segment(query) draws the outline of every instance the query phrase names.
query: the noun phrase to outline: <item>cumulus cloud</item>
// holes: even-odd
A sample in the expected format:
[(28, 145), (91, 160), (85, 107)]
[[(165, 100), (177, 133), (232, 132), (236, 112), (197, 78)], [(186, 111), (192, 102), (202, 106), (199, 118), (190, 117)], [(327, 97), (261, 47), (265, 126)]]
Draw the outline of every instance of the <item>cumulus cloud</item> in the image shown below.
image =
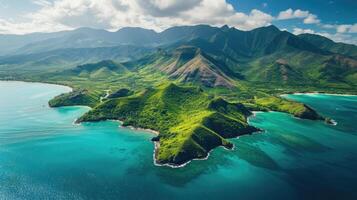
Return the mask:
[(80, 27), (87, 27), (100, 28), (110, 30), (116, 30), (123, 27), (132, 26), (136, 26), (153, 29), (159, 31), (175, 25), (183, 25), (208, 24), (218, 26), (226, 24), (244, 30), (248, 30), (262, 26), (269, 25), (274, 19), (271, 15), (256, 9), (251, 10), (248, 14), (236, 11), (232, 5), (225, 0), (187, 0), (183, 1), (175, 0), (78, 0), (57, 0), (51, 3), (46, 0), (33, 0), (34, 3), (43, 7), (36, 12), (32, 13), (25, 16), (26, 21), (20, 23), (3, 20), (0, 23), (0, 33), (26, 33), (38, 31), (45, 32), (72, 29)]
[(316, 24), (320, 23), (320, 21), (317, 17), (317, 16), (313, 14), (309, 14), (308, 17), (305, 18), (303, 22), (306, 24)]
[(311, 13), (308, 11), (304, 11), (299, 9), (295, 10), (294, 10), (290, 8), (288, 9), (280, 12), (277, 18), (279, 20), (284, 20), (300, 18), (301, 19), (305, 19), (302, 21), (306, 24), (315, 24), (320, 22), (320, 20), (316, 17), (318, 16)]
[(293, 34), (297, 35), (306, 33), (315, 34), (315, 31), (311, 29), (307, 29), (297, 28), (293, 28)]
[(281, 11), (278, 16), (279, 21), (280, 20), (283, 20), (297, 18), (303, 18), (308, 17), (309, 13), (308, 11), (303, 11), (299, 9), (298, 9), (294, 11), (294, 10), (290, 8), (284, 11)]
[(327, 29), (335, 29), (337, 33), (357, 33), (357, 23), (353, 24), (322, 24), (321, 27)]
[(357, 45), (357, 38), (352, 36), (353, 35), (340, 33), (338, 32), (333, 34), (331, 33), (325, 32), (321, 32), (315, 31), (311, 29), (294, 28), (293, 30), (293, 34), (297, 35), (306, 33), (320, 35), (328, 38), (336, 42), (340, 42), (353, 44)]
[(318, 32), (314, 34), (316, 34), (321, 35), (325, 37), (329, 38), (336, 42), (341, 42), (346, 43), (353, 44), (357, 45), (357, 38), (349, 34), (336, 33), (334, 34), (324, 32), (320, 33), (322, 32)]
[(335, 26), (338, 33), (357, 33), (357, 23), (355, 24), (349, 24), (337, 25)]
[(349, 28), (349, 32), (352, 33), (357, 33), (357, 23), (353, 25)]

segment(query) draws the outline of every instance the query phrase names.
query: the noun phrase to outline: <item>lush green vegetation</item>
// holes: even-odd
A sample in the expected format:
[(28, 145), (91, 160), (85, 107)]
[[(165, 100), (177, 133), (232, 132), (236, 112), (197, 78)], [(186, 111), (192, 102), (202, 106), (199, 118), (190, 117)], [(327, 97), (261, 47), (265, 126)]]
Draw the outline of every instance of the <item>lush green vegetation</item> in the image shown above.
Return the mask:
[(52, 107), (71, 106), (82, 105), (86, 106), (93, 107), (99, 102), (99, 96), (100, 94), (86, 90), (77, 90), (70, 92), (71, 93), (62, 94), (56, 97), (49, 101), (49, 105)]
[(289, 113), (295, 116), (300, 118), (317, 120), (318, 119), (322, 119), (324, 118), (319, 115), (312, 109), (304, 104), (295, 102), (277, 97), (273, 96), (268, 96), (270, 97), (257, 98), (252, 101), (254, 106), (255, 104), (259, 110), (264, 110), (262, 111), (268, 110), (284, 112)]
[(109, 94), (107, 98), (116, 98), (129, 96), (133, 94), (133, 91), (130, 90), (125, 88), (122, 88), (118, 90), (113, 93)]
[(221, 98), (213, 99), (207, 95), (199, 87), (181, 87), (174, 84), (165, 84), (155, 89), (149, 89), (141, 93), (131, 96), (114, 99), (110, 99), (100, 104), (80, 118), (77, 122), (90, 121), (95, 121), (109, 119), (117, 119), (123, 121), (123, 126), (129, 126), (140, 127), (159, 131), (158, 140), (159, 147), (156, 151), (156, 158), (158, 163), (163, 164), (172, 164), (177, 165), (182, 164), (194, 158), (202, 158), (206, 156), (210, 150), (218, 146), (223, 146), (227, 148), (232, 148), (232, 144), (226, 139), (253, 132), (257, 129), (248, 125), (246, 119), (250, 112), (242, 104), (236, 103), (229, 103)]

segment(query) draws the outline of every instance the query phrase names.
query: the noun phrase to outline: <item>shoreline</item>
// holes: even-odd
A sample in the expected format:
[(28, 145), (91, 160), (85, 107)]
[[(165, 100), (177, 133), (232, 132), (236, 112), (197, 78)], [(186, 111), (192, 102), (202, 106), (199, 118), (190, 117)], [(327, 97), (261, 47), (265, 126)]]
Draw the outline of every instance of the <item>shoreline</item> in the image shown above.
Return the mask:
[[(200, 161), (208, 160), (209, 157), (211, 152), (215, 149), (219, 147), (221, 147), (228, 151), (233, 151), (235, 148), (235, 146), (234, 143), (232, 149), (229, 149), (221, 145), (217, 147), (210, 150), (204, 158), (195, 158), (188, 161), (184, 163), (179, 165), (167, 164), (161, 164), (157, 163), (156, 155), (156, 151), (159, 147), (158, 141), (157, 143), (155, 140), (154, 144), (153, 159), (153, 161), (154, 165), (160, 167), (167, 167), (175, 169), (184, 167), (191, 163), (191, 162), (195, 160)], [(238, 135), (237, 140), (239, 137)]]
[[(252, 111), (253, 114), (247, 118), (247, 122), (249, 125), (250, 121), (250, 118), (252, 118), (256, 117), (257, 114), (262, 113), (277, 112), (279, 111)], [(337, 126), (338, 122), (336, 120), (332, 119), (331, 118), (329, 122), (325, 121), (324, 122), (325, 124), (333, 126)], [(299, 120), (306, 120), (295, 116), (288, 113), (284, 113), (290, 115), (291, 115), (292, 118)], [(266, 131), (262, 130), (260, 131), (257, 132), (263, 133)], [(279, 113), (283, 113), (285, 112), (281, 112)]]
[(322, 95), (337, 96), (357, 96), (357, 94), (345, 94), (333, 93), (317, 92), (295, 92), (291, 93), (283, 94), (279, 95), (280, 96), (284, 97), (282, 96), (293, 95)]
[(41, 84), (53, 85), (63, 87), (68, 88), (71, 90), (68, 92), (71, 92), (75, 89), (72, 86), (58, 83), (46, 82), (35, 81), (19, 80), (1, 80), (0, 78), (0, 82), (11, 82), (26, 83)]
[(157, 136), (159, 135), (159, 132), (151, 129), (146, 129), (138, 127), (130, 126), (123, 126), (123, 124), (124, 122), (120, 120), (116, 119), (117, 120), (105, 120), (108, 121), (113, 121), (118, 122), (120, 126), (118, 127), (122, 128), (129, 129), (137, 131), (141, 131), (151, 133)]

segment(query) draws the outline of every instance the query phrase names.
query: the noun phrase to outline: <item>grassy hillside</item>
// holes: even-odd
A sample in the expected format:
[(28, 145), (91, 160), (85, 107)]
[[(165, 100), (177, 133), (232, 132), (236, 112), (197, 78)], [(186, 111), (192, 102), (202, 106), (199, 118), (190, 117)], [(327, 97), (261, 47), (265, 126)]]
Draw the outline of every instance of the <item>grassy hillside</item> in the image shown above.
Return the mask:
[(74, 90), (72, 92), (60, 95), (56, 97), (49, 101), (49, 105), (52, 107), (72, 106), (81, 105), (85, 106), (94, 107), (98, 102), (99, 104), (100, 96), (102, 94), (99, 94), (95, 92), (91, 92), (87, 90)]
[(253, 105), (257, 106), (257, 110), (261, 110), (266, 111), (268, 110), (289, 113), (295, 116), (304, 119), (321, 120), (325, 119), (324, 118), (311, 108), (306, 105), (281, 98), (273, 96), (270, 96), (261, 98), (256, 98), (252, 101)]
[(247, 77), (251, 80), (257, 82), (268, 82), (278, 84), (295, 84), (303, 82), (305, 82), (305, 83), (309, 81), (304, 77), (302, 73), (296, 70), (289, 65), (288, 62), (282, 59), (278, 59), (278, 60), (271, 64), (262, 68), (263, 67), (252, 67), (247, 73)]

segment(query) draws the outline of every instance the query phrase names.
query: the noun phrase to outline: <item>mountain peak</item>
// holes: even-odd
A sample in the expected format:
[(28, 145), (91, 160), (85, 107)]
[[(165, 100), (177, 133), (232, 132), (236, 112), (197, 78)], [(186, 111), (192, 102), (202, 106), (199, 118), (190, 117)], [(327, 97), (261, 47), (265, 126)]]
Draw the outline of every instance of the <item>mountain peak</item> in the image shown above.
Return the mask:
[(220, 28), (223, 30), (229, 30), (231, 28), (227, 25), (225, 25)]
[(107, 31), (103, 29), (99, 29), (88, 27), (81, 27), (74, 30), (74, 32), (88, 33), (89, 32), (107, 32)]
[(256, 31), (261, 31), (276, 32), (280, 32), (280, 29), (274, 25), (270, 25), (268, 26), (260, 27), (252, 30), (253, 32)]
[(274, 25), (270, 25), (263, 28), (274, 30), (276, 30), (280, 31), (280, 29)]
[(139, 27), (124, 27), (115, 32), (131, 31), (136, 31), (151, 32), (156, 33), (155, 31), (151, 29), (147, 29)]

